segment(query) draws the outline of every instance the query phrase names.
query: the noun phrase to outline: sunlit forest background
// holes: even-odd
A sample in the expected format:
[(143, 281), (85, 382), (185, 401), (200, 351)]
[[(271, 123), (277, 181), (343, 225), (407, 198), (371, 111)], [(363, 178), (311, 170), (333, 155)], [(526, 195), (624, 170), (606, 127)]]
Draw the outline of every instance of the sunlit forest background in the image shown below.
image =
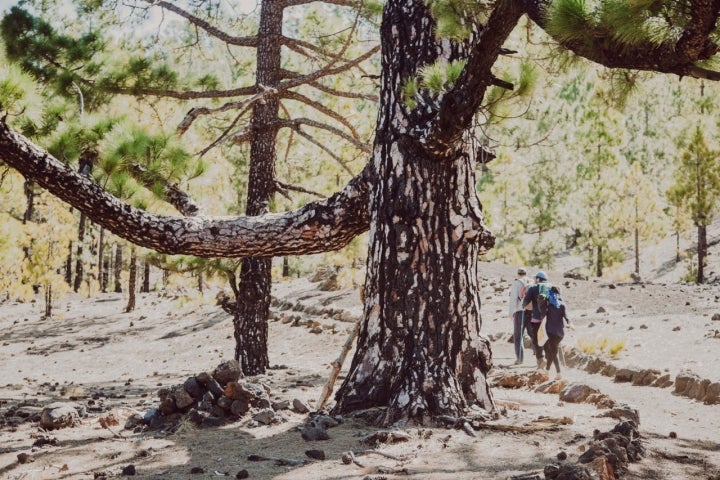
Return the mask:
[[(523, 22), (494, 73), (514, 88), (494, 87), (477, 119), (477, 135), (484, 147), (476, 179), (488, 225), (497, 237), (496, 244), (481, 260), (551, 269), (560, 267), (557, 259), (573, 256), (575, 273), (622, 280), (645, 273), (634, 259), (663, 240), (675, 237), (677, 248), (670, 253), (684, 268), (683, 280), (699, 282), (696, 250), (679, 247), (681, 238), (697, 243), (698, 234), (712, 224), (720, 201), (720, 164), (718, 86), (710, 82), (626, 71), (611, 72), (560, 51), (539, 29)], [(260, 10), (254, 3), (183, 2), (192, 18), (143, 2), (37, 2), (7, 3), (0, 26), (0, 111), (8, 123), (50, 153), (131, 204), (162, 215), (180, 215), (167, 199), (167, 185), (175, 186), (196, 202), (202, 215), (239, 215), (245, 212), (250, 163), (251, 105), (263, 101), (255, 46), (243, 40), (257, 32)], [(330, 5), (293, 7), (283, 20), (283, 35), (294, 39), (282, 48), (282, 70), (299, 84), (281, 104), (274, 170), (279, 188), (268, 208), (276, 213), (331, 195), (362, 170), (371, 155), (379, 85), (378, 23), (380, 6), (369, 2), (361, 13)], [(87, 297), (101, 291), (149, 291), (173, 284), (201, 291), (212, 284), (221, 285), (239, 268), (239, 261), (164, 256), (132, 245), (97, 226), (0, 162), (0, 290), (2, 297), (28, 300), (42, 294), (48, 303), (72, 290)], [(332, 271), (339, 286), (359, 286), (362, 282), (367, 239), (363, 235), (342, 250), (328, 254), (273, 259), (273, 279)], [(453, 65), (423, 72), (424, 82), (441, 90), (451, 80)]]

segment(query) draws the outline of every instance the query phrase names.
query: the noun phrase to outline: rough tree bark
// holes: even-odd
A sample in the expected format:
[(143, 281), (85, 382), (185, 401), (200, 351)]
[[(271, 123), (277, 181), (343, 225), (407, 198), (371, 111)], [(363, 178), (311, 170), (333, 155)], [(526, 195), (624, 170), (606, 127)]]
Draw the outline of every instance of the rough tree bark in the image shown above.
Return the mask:
[[(236, 308), (233, 320), (235, 342), (235, 358), (240, 362), (244, 375), (263, 374), (269, 366), (267, 347), (269, 313), (271, 297), (271, 258), (250, 257), (242, 260), (236, 297)], [(277, 95), (268, 95), (263, 102), (254, 102), (251, 123), (252, 136), (250, 150), (250, 164), (246, 208), (246, 216), (256, 216), (268, 213), (270, 203), (275, 192), (276, 139), (278, 131), (280, 101)], [(256, 84), (274, 88), (281, 79), (281, 45), (279, 41), (282, 32), (284, 7), (280, 3), (266, 0), (261, 3), (260, 22), (258, 31)]]
[[(427, 98), (414, 110), (404, 104), (401, 92), (403, 82), (417, 73), (419, 68), (442, 58), (448, 61), (464, 58), (483, 36), (478, 34), (465, 43), (452, 43), (434, 36), (434, 21), (425, 3), (391, 0), (386, 4), (382, 29), (382, 88), (373, 160), (378, 177), (377, 187), (371, 193), (371, 223), (363, 318), (356, 351), (348, 375), (336, 395), (335, 414), (373, 407), (388, 407), (382, 423), (389, 424), (402, 419), (427, 424), (433, 416), (442, 414), (459, 416), (474, 402), (491, 411), (494, 406), (485, 377), (492, 364), (489, 342), (480, 335), (481, 320), (477, 262), (479, 253), (492, 245), (494, 240), (485, 227), (480, 204), (475, 189), (475, 174), (477, 145), (472, 136), (471, 122), (459, 112), (454, 125), (444, 117), (440, 99)], [(505, 29), (512, 28), (520, 14), (510, 13)]]

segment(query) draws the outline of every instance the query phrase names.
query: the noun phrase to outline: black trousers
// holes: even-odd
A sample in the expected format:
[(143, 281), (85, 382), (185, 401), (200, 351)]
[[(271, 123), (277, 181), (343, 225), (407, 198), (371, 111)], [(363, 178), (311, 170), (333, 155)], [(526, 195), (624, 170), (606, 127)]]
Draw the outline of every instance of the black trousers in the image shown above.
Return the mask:
[(557, 373), (560, 373), (560, 364), (558, 358), (559, 346), (563, 338), (559, 336), (548, 333), (548, 339), (543, 347), (545, 351), (546, 357), (548, 361), (547, 370), (549, 371), (552, 364), (554, 363)]
[(537, 360), (543, 360), (543, 349), (539, 346), (538, 333), (541, 327), (542, 323), (534, 323), (530, 322), (527, 327), (532, 343), (535, 356)]

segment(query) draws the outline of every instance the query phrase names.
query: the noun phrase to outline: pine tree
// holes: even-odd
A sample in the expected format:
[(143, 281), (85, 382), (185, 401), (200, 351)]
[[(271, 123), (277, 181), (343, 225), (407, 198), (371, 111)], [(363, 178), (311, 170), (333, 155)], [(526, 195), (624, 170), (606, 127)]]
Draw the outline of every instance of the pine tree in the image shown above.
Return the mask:
[[(193, 219), (153, 215), (127, 206), (49, 156), (5, 124), (0, 125), (0, 149), (4, 161), (65, 200), (88, 211), (95, 221), (141, 245), (166, 252), (210, 256), (271, 256), (317, 252), (337, 248), (370, 227), (364, 307), (355, 353), (348, 373), (336, 397), (335, 414), (378, 407), (382, 413), (376, 422), (388, 425), (401, 421), (431, 424), (441, 416), (462, 417), (473, 404), (492, 410), (495, 405), (485, 377), (492, 366), (490, 342), (482, 337), (477, 256), (493, 245), (475, 190), (478, 145), (474, 122), (490, 84), (505, 84), (494, 76), (492, 69), (505, 42), (523, 14), (551, 32), (564, 48), (613, 68), (630, 68), (706, 78), (720, 78), (716, 72), (697, 64), (714, 56), (718, 50), (712, 41), (718, 14), (717, 5), (697, 1), (688, 6), (664, 1), (660, 13), (645, 2), (610, 2), (630, 9), (622, 15), (609, 18), (606, 2), (549, 1), (545, 2), (481, 2), (459, 12), (455, 25), (464, 26), (466, 33), (443, 39), (437, 33), (438, 21), (426, 2), (411, 0), (388, 0), (383, 13), (380, 103), (371, 163), (337, 194), (325, 200), (313, 202), (293, 212), (248, 217)], [(438, 64), (459, 65), (459, 74), (442, 76), (443, 84), (426, 82), (426, 67)], [(648, 35), (633, 36), (626, 42), (616, 21)], [(661, 26), (666, 36), (650, 35)]]
[(697, 264), (696, 283), (703, 283), (705, 279), (704, 269), (707, 255), (707, 227), (720, 208), (720, 151), (709, 149), (703, 132), (705, 129), (698, 125), (694, 130), (690, 139), (686, 144), (684, 151), (678, 160), (678, 165), (675, 176), (676, 182), (667, 192), (668, 199), (673, 206), (689, 211), (693, 222), (697, 230)]

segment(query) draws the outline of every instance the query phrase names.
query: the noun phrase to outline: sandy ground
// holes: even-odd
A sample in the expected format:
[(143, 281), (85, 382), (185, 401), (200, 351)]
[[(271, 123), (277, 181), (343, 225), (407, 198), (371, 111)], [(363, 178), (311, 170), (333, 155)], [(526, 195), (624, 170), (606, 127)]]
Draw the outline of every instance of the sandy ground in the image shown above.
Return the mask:
[[(56, 318), (41, 321), (41, 305), (6, 302), (0, 305), (0, 415), (21, 402), (42, 406), (54, 401), (76, 401), (104, 409), (104, 413), (92, 413), (78, 426), (43, 433), (32, 421), (10, 428), (0, 416), (0, 479), (107, 478), (120, 475), (126, 465), (136, 466), (136, 477), (177, 479), (231, 477), (245, 468), (252, 479), (505, 479), (521, 473), (539, 472), (563, 450), (572, 461), (595, 429), (607, 430), (616, 423), (594, 405), (561, 403), (557, 394), (536, 393), (531, 389), (494, 389), (495, 398), (506, 414), (496, 423), (523, 427), (542, 417), (570, 418), (573, 423), (531, 433), (480, 430), (474, 439), (461, 430), (408, 428), (409, 441), (375, 447), (361, 444), (362, 437), (376, 430), (353, 419), (329, 430), (330, 441), (305, 442), (297, 429), (308, 417), (288, 409), (282, 412), (288, 422), (270, 426), (251, 427), (244, 420), (221, 427), (199, 429), (184, 425), (175, 433), (123, 430), (124, 419), (158, 405), (157, 389), (182, 383), (188, 376), (210, 370), (233, 355), (232, 319), (214, 306), (211, 294), (141, 295), (135, 313), (121, 313), (126, 302), (121, 294), (106, 294), (94, 299), (70, 297), (56, 306)], [(616, 359), (598, 352), (618, 367), (654, 368), (675, 375), (685, 368), (716, 383), (720, 378), (717, 364), (720, 340), (712, 335), (720, 326), (711, 316), (720, 313), (720, 298), (715, 286), (637, 285), (562, 279), (559, 272), (550, 272), (551, 279), (562, 287), (576, 330), (568, 333), (564, 344), (625, 342)], [(267, 385), (272, 401), (301, 399), (313, 407), (329, 374), (329, 363), (336, 358), (361, 308), (356, 291), (319, 292), (316, 283), (300, 279), (275, 284), (273, 295), (296, 309), (273, 309), (274, 318), (270, 324), (270, 372), (253, 380)], [(564, 380), (581, 382), (639, 410), (648, 455), (641, 463), (633, 464), (625, 479), (720, 479), (720, 408), (673, 394), (673, 388), (639, 387), (568, 367), (563, 373)], [(515, 267), (482, 263), (483, 332), (494, 337), (495, 374), (533, 371), (527, 349), (525, 366), (513, 367), (512, 345), (505, 340), (511, 324), (506, 312), (507, 292)], [(282, 321), (288, 314), (317, 321), (329, 328), (318, 334)], [(308, 461), (299, 467), (247, 460), (249, 454)], [(358, 464), (344, 465), (340, 458), (344, 452), (374, 450), (356, 457)], [(99, 416), (111, 413), (122, 421), (108, 430), (100, 425)], [(310, 460), (304, 453), (311, 448), (325, 451), (325, 461)], [(56, 445), (32, 446), (38, 436), (54, 437)], [(28, 453), (33, 462), (18, 463), (18, 454)]]

